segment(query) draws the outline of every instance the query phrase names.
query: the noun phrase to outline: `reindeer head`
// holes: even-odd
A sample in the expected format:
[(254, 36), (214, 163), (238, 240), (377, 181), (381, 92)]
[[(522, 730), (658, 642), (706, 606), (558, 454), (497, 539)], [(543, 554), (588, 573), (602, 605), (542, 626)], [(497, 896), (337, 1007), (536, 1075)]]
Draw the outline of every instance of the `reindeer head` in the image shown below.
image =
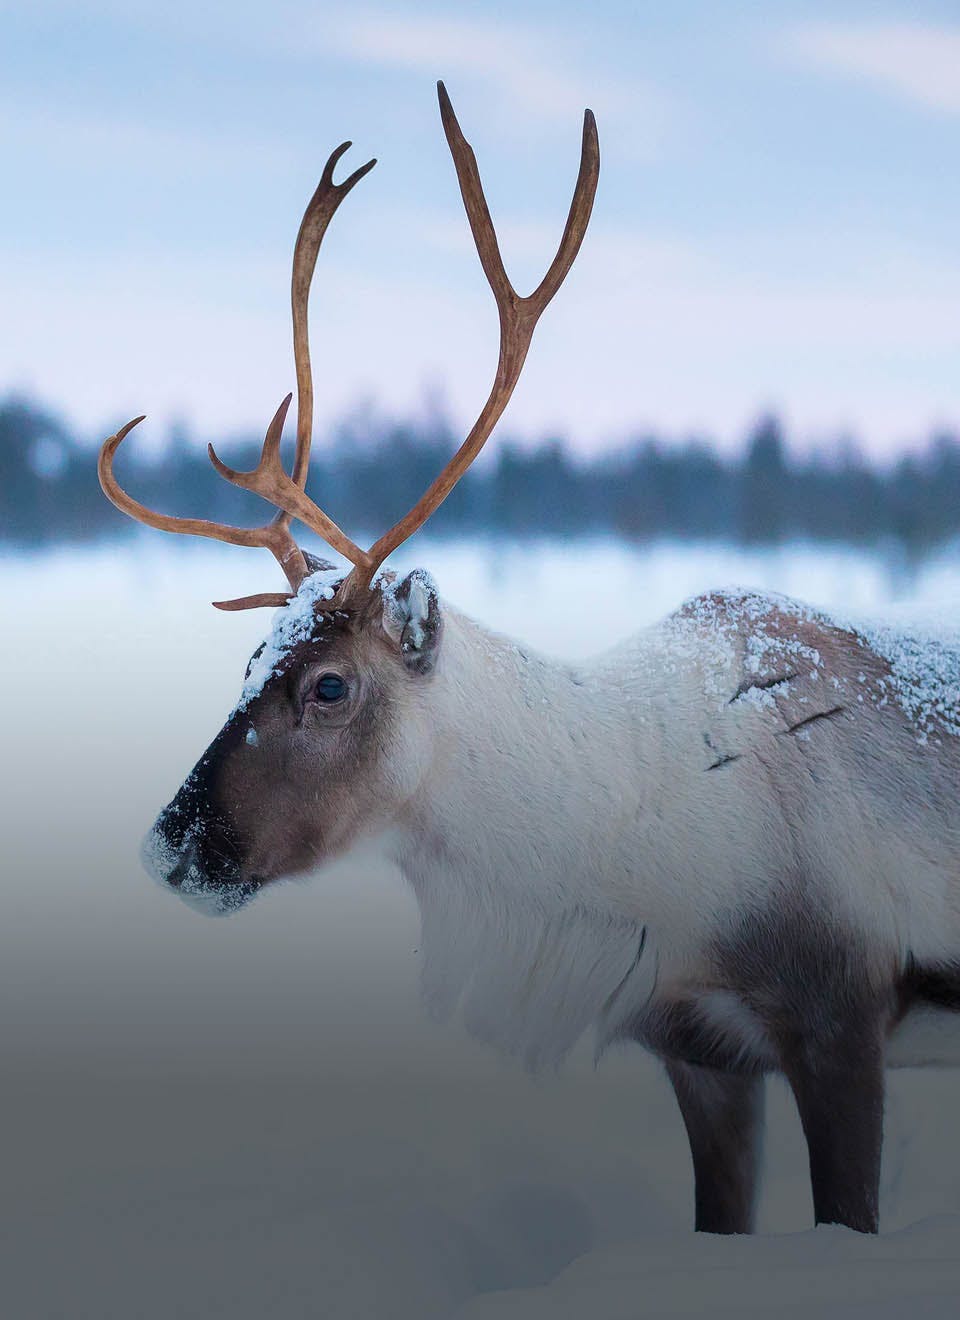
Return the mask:
[[(292, 280), (293, 339), (298, 398), (297, 440), (291, 476), (279, 458), (283, 426), (292, 395), (285, 397), (267, 430), (260, 460), (253, 472), (239, 472), (223, 464), (210, 446), (210, 461), (229, 482), (265, 497), (278, 510), (270, 522), (255, 529), (157, 514), (126, 494), (113, 475), (113, 455), (139, 417), (104, 442), (99, 459), (100, 483), (109, 499), (127, 515), (159, 529), (270, 549), (284, 570), (290, 590), (214, 603), (224, 610), (280, 606), (271, 635), (251, 660), (240, 700), (223, 728), (150, 831), (143, 850), (148, 869), (187, 898), (199, 899), (206, 910), (233, 911), (269, 880), (306, 869), (395, 820), (423, 777), (433, 737), (427, 694), (441, 644), (441, 613), (432, 579), (420, 569), (401, 579), (379, 571), (387, 557), (425, 522), (468, 468), (493, 430), (517, 383), (539, 317), (562, 283), (578, 252), (591, 214), (599, 174), (599, 150), (593, 114), (585, 111), (580, 168), (571, 207), (556, 256), (541, 284), (527, 297), (518, 296), (506, 274), (473, 154), (440, 82), (440, 113), (480, 261), (498, 305), (501, 347), (494, 383), (477, 421), (460, 448), (410, 512), (366, 551), (360, 548), (305, 493), (312, 434), (313, 393), (307, 318), (309, 290), (322, 238), (339, 203), (376, 162), (371, 160), (338, 185), (332, 171), (350, 142), (333, 151), (305, 213), (295, 245)], [(345, 577), (300, 549), (289, 530), (294, 517), (314, 531), (354, 566)]]

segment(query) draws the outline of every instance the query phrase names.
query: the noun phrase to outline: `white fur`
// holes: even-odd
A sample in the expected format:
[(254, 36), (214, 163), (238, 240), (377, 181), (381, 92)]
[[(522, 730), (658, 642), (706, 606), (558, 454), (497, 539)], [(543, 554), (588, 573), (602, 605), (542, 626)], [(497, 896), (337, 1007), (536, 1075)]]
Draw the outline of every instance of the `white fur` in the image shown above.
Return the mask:
[[(807, 896), (839, 927), (860, 940), (871, 963), (895, 970), (909, 955), (929, 961), (960, 956), (960, 896), (954, 804), (919, 820), (915, 805), (943, 791), (943, 765), (917, 742), (904, 711), (886, 700), (882, 683), (864, 672), (863, 639), (810, 641), (819, 618), (793, 605), (796, 627), (773, 629), (769, 619), (788, 602), (711, 596), (579, 670), (535, 655), (444, 607), (444, 638), (436, 671), (429, 683), (408, 683), (397, 756), (426, 769), (400, 815), (393, 851), (419, 899), (423, 919), (426, 993), (438, 1012), (460, 1006), (469, 1029), (537, 1066), (559, 1060), (588, 1026), (597, 1031), (598, 1049), (657, 999), (680, 993), (700, 999), (713, 1019), (757, 1056), (768, 1050), (761, 1029), (729, 995), (710, 995), (708, 948), (726, 919), (775, 902), (787, 880), (802, 871)], [(894, 1052), (899, 1063), (948, 1054), (923, 1042), (911, 1026)], [(786, 727), (843, 701), (845, 714), (788, 735)]]

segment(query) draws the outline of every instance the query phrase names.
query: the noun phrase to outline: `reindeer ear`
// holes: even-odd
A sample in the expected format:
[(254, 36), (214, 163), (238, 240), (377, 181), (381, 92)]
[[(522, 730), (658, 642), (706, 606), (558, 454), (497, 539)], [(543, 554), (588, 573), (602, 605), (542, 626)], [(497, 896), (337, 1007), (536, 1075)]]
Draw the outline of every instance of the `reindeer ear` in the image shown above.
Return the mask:
[(409, 670), (425, 676), (433, 670), (439, 649), (442, 626), (442, 618), (436, 586), (430, 574), (421, 569), (414, 569), (404, 577), (382, 582), (383, 626), (388, 636), (398, 645), (403, 663)]
[(302, 553), (309, 573), (312, 574), (319, 571), (329, 571), (334, 569), (336, 565), (301, 548)]

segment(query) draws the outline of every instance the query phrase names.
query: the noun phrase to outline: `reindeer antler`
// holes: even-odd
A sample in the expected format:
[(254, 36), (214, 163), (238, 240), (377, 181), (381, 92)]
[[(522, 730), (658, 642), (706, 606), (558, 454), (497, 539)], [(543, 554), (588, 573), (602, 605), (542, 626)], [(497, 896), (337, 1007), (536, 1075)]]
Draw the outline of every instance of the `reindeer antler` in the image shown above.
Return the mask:
[[(280, 437), (290, 399), (289, 394), (275, 416), (265, 439), (261, 459), (255, 472), (269, 464), (273, 482), (303, 492), (309, 468), (313, 415), (313, 388), (308, 329), (309, 294), (320, 246), (333, 214), (346, 195), (376, 164), (375, 158), (362, 165), (341, 184), (333, 183), (333, 169), (352, 144), (347, 140), (333, 151), (327, 161), (317, 188), (304, 214), (295, 245), (291, 283), (291, 300), (295, 365), (298, 399), (296, 448), (292, 479), (283, 470), (279, 455)], [(233, 600), (214, 602), (218, 609), (231, 610), (284, 604), (287, 598), (263, 593)], [(354, 563), (348, 547), (357, 548), (334, 523), (320, 514), (326, 529), (319, 532), (330, 545)], [(291, 517), (280, 502), (254, 484), (247, 487), (263, 495), (280, 509), (273, 521), (274, 526), (288, 530)], [(245, 485), (242, 475), (224, 467), (217, 458), (212, 445), (207, 445), (211, 460), (220, 472), (238, 485)], [(276, 437), (270, 437), (275, 426)]]
[[(298, 397), (297, 447), (292, 478), (283, 469), (279, 452), (281, 433), (291, 395), (283, 401), (268, 429), (258, 467), (245, 474), (223, 464), (210, 446), (209, 455), (218, 472), (233, 484), (258, 493), (281, 511), (262, 529), (238, 529), (199, 520), (168, 518), (145, 509), (121, 490), (112, 475), (112, 455), (134, 421), (102, 446), (100, 465), (101, 482), (110, 499), (129, 515), (166, 530), (192, 532), (240, 544), (268, 546), (280, 561), (295, 592), (306, 573), (305, 561), (289, 532), (290, 518), (298, 518), (354, 565), (333, 600), (317, 605), (323, 611), (341, 610), (369, 589), (374, 576), (386, 558), (421, 526), (448, 495), (484, 446), (507, 404), (519, 379), (538, 319), (556, 293), (575, 260), (590, 218), (599, 176), (599, 145), (593, 112), (585, 110), (580, 165), (570, 209), (557, 253), (539, 286), (529, 296), (518, 296), (506, 273), (472, 149), (463, 135), (442, 81), (437, 87), (442, 121), (480, 261), (497, 304), (500, 326), (499, 358), (493, 385), (477, 420), (463, 444), (409, 512), (365, 552), (304, 492), (311, 437), (313, 395), (307, 331), (307, 304), (311, 280), (322, 236), (341, 199), (376, 162), (370, 161), (339, 186), (332, 183), (332, 169), (350, 143), (343, 144), (331, 156), (301, 225), (294, 257), (292, 300)], [(266, 593), (215, 604), (222, 609), (239, 609), (285, 603), (286, 595)]]
[[(352, 144), (348, 140), (331, 153), (302, 221), (295, 245), (291, 284), (294, 352), (298, 394), (297, 440), (292, 479), (283, 472), (279, 457), (281, 432), (291, 396), (283, 401), (266, 433), (260, 467), (270, 455), (285, 480), (302, 495), (308, 471), (312, 432), (313, 392), (308, 333), (308, 297), (319, 250), (329, 222), (347, 193), (376, 163), (375, 158), (362, 165), (341, 184), (333, 183), (333, 169)], [(97, 464), (101, 488), (115, 506), (136, 520), (164, 531), (202, 536), (238, 545), (269, 548), (283, 569), (293, 594), (308, 572), (304, 557), (289, 529), (291, 514), (275, 501), (278, 511), (270, 522), (258, 528), (241, 528), (205, 520), (164, 515), (147, 508), (124, 491), (113, 473), (113, 457), (126, 435), (145, 417), (141, 415), (103, 443)], [(219, 608), (232, 610), (264, 605), (273, 606), (285, 604), (287, 594), (261, 593), (255, 596), (215, 603)], [(343, 543), (353, 545), (340, 532)], [(339, 532), (331, 522), (330, 529)]]
[(255, 528), (241, 528), (206, 520), (165, 515), (149, 509), (124, 491), (113, 473), (113, 458), (122, 441), (145, 418), (141, 416), (129, 422), (102, 444), (98, 460), (98, 474), (102, 490), (116, 507), (136, 520), (158, 529), (175, 533), (197, 535), (238, 545), (269, 548), (283, 569), (294, 593), (307, 572), (305, 560), (286, 524), (275, 518), (268, 524)]
[[(293, 395), (288, 394), (279, 407), (268, 429), (258, 464), (250, 473), (240, 472), (223, 463), (216, 454), (212, 444), (208, 445), (208, 454), (216, 470), (234, 485), (254, 492), (281, 509), (271, 526), (287, 525), (291, 516), (295, 516), (313, 529), (332, 547), (357, 566), (366, 565), (370, 556), (354, 543), (306, 494), (296, 479), (296, 466), (293, 479), (284, 471), (280, 457), (280, 442), (283, 424)], [(219, 608), (241, 608), (238, 602), (218, 602)], [(298, 458), (303, 453), (298, 432)]]
[[(591, 214), (599, 176), (599, 147), (595, 118), (588, 108), (584, 113), (580, 166), (569, 213), (558, 250), (540, 285), (526, 298), (517, 294), (506, 273), (480, 179), (474, 152), (462, 133), (442, 80), (437, 83), (442, 122), (457, 172), (461, 193), (481, 264), (496, 301), (501, 325), (498, 368), (489, 396), (475, 424), (463, 444), (413, 508), (370, 549), (370, 578), (383, 561), (421, 526), (448, 495), (478, 455), (503, 412), (518, 382), (538, 319), (560, 287), (579, 251)], [(365, 574), (368, 568), (358, 566), (354, 573)]]

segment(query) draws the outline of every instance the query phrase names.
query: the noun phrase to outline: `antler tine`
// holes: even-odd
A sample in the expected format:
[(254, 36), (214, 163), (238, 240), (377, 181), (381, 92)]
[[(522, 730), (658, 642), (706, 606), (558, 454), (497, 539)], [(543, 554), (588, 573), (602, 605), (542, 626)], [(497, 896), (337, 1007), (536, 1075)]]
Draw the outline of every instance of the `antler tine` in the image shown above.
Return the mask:
[(561, 285), (578, 252), (590, 218), (599, 176), (599, 147), (595, 119), (590, 109), (585, 112), (579, 171), (572, 202), (558, 251), (543, 280), (533, 293), (523, 298), (517, 294), (506, 273), (473, 151), (462, 132), (443, 82), (438, 82), (438, 94), (443, 125), (455, 166), (466, 212), (484, 273), (496, 300), (500, 321), (500, 354), (493, 386), (479, 417), (460, 448), (410, 512), (374, 544), (368, 555), (369, 565), (355, 569), (344, 588), (368, 585), (377, 569), (394, 550), (419, 529), (450, 492), (480, 452), (509, 401), (521, 373), (537, 321)]
[(594, 113), (589, 108), (584, 111), (580, 165), (569, 212), (559, 247), (552, 263), (540, 284), (524, 302), (536, 309), (534, 314), (538, 317), (556, 294), (578, 255), (592, 212), (599, 176), (600, 154), (597, 128)]
[[(357, 567), (366, 567), (370, 556), (353, 542), (304, 492), (284, 470), (280, 458), (280, 442), (284, 422), (292, 397), (289, 393), (280, 405), (268, 429), (258, 465), (251, 472), (241, 472), (223, 463), (216, 454), (212, 444), (207, 446), (210, 460), (220, 475), (236, 486), (253, 492), (272, 503), (283, 512), (286, 518), (295, 517), (314, 530), (331, 546)], [(271, 526), (280, 527), (276, 521)]]
[[(291, 301), (295, 366), (298, 400), (297, 439), (292, 479), (301, 489), (305, 487), (311, 447), (313, 411), (313, 390), (308, 329), (308, 305), (310, 288), (321, 244), (330, 221), (342, 201), (351, 190), (376, 164), (375, 157), (357, 169), (341, 184), (333, 183), (333, 169), (353, 143), (345, 141), (332, 152), (323, 170), (320, 181), (305, 211), (295, 243), (291, 283)], [(282, 510), (277, 516), (277, 521), (287, 524), (291, 515)]]
[(437, 87), (442, 125), (455, 166), (466, 212), (483, 270), (499, 306), (520, 301), (506, 273), (489, 209), (484, 194), (474, 151), (463, 134), (443, 82), (439, 80)]
[(114, 505), (133, 519), (158, 529), (174, 533), (197, 535), (237, 545), (270, 549), (283, 569), (291, 588), (295, 592), (307, 571), (303, 556), (286, 527), (273, 522), (258, 528), (241, 528), (207, 520), (164, 515), (148, 508), (128, 494), (119, 484), (113, 470), (113, 460), (117, 450), (130, 431), (145, 418), (140, 415), (103, 442), (98, 459), (98, 474), (102, 490)]

